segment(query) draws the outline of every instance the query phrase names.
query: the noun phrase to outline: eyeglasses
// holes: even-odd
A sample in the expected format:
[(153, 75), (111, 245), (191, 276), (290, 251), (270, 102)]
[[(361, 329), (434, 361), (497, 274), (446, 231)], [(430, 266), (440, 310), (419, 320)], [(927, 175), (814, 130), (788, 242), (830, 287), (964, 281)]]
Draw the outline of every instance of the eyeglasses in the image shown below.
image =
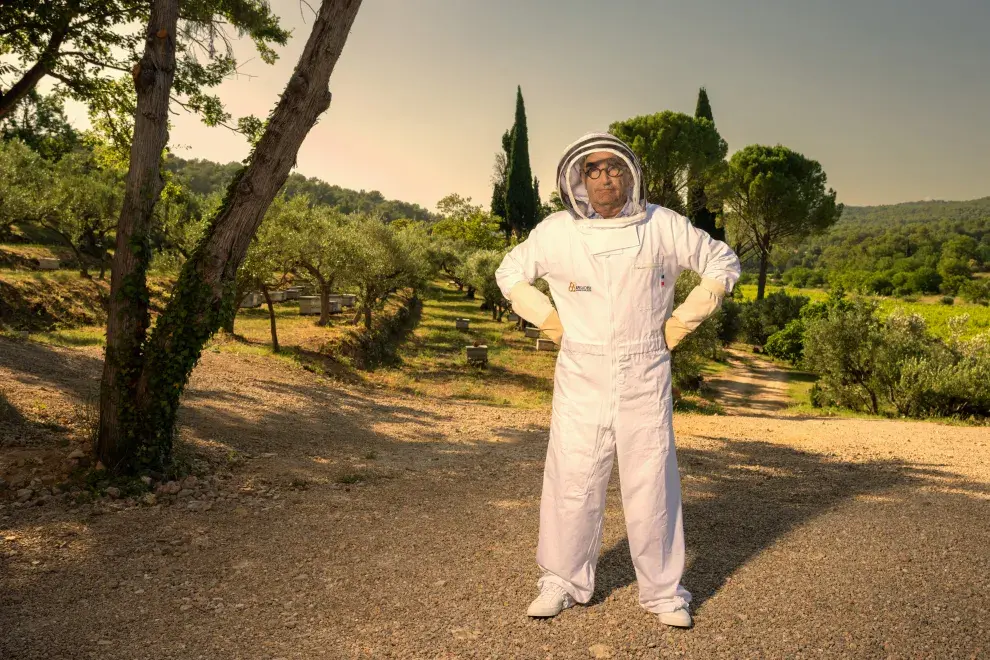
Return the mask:
[(599, 179), (603, 170), (610, 178), (617, 178), (625, 172), (625, 167), (622, 165), (614, 161), (608, 161), (603, 165), (595, 167), (594, 166), (586, 168), (584, 172), (585, 176), (591, 179)]

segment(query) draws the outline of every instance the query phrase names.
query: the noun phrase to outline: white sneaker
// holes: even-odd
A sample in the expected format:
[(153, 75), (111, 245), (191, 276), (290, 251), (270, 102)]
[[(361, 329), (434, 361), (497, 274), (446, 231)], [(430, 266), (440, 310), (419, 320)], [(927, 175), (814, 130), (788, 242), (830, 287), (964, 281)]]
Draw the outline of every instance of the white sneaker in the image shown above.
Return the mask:
[(688, 628), (692, 627), (693, 619), (686, 605), (678, 608), (671, 612), (667, 612), (658, 614), (659, 619), (661, 623), (671, 626), (684, 628)]
[(556, 584), (551, 582), (545, 582), (542, 587), (540, 594), (531, 604), (528, 610), (527, 615), (531, 617), (552, 617), (557, 615), (564, 609), (569, 608), (575, 605), (575, 601), (563, 588)]

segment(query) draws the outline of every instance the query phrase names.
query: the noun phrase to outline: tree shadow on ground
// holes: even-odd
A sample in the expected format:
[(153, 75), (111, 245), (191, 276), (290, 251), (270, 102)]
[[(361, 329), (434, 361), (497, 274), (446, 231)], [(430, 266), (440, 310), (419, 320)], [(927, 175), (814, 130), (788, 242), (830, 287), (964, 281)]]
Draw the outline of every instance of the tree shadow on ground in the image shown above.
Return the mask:
[[(723, 446), (715, 450), (677, 448), (682, 477), (684, 525), (688, 559), (682, 583), (693, 594), (692, 607), (699, 608), (742, 566), (768, 548), (789, 532), (839, 505), (863, 495), (880, 493), (901, 487), (920, 487), (936, 479), (951, 479), (955, 488), (975, 494), (986, 493), (987, 485), (967, 481), (949, 473), (926, 466), (892, 460), (858, 463), (827, 460), (820, 455), (761, 441), (743, 441), (724, 438), (707, 438)], [(612, 593), (636, 581), (628, 540), (624, 538), (603, 553), (598, 564), (596, 592), (591, 604), (601, 602)], [(719, 539), (715, 545), (697, 545), (699, 539)]]
[(102, 369), (103, 359), (92, 353), (76, 350), (58, 350), (49, 345), (31, 341), (17, 341), (0, 337), (0, 370), (9, 370), (9, 375), (4, 377), (13, 379), (27, 385), (40, 385), (49, 386), (68, 392), (74, 397), (82, 401), (92, 398), (98, 390), (98, 379)]

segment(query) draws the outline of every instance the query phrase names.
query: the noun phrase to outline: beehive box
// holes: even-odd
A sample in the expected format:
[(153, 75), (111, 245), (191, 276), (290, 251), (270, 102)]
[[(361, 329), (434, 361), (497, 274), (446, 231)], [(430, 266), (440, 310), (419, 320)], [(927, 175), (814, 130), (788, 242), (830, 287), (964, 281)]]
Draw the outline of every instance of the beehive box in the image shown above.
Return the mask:
[(319, 296), (301, 296), (298, 298), (299, 304), (299, 315), (321, 315), (321, 302)]
[(480, 346), (467, 346), (466, 349), (467, 362), (470, 364), (487, 364), (488, 358), (488, 349), (487, 345), (482, 345)]
[(240, 306), (242, 308), (255, 308), (261, 305), (263, 298), (261, 294), (257, 292), (249, 292), (242, 300)]

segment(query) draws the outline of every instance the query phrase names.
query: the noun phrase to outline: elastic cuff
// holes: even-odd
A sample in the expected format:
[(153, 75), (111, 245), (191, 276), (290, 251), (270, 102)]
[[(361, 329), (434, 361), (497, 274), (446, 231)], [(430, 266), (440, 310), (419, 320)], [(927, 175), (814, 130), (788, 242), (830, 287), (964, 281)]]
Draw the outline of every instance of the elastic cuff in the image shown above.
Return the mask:
[(726, 288), (720, 281), (710, 278), (702, 277), (699, 286), (708, 291), (720, 299), (724, 298), (726, 293)]

